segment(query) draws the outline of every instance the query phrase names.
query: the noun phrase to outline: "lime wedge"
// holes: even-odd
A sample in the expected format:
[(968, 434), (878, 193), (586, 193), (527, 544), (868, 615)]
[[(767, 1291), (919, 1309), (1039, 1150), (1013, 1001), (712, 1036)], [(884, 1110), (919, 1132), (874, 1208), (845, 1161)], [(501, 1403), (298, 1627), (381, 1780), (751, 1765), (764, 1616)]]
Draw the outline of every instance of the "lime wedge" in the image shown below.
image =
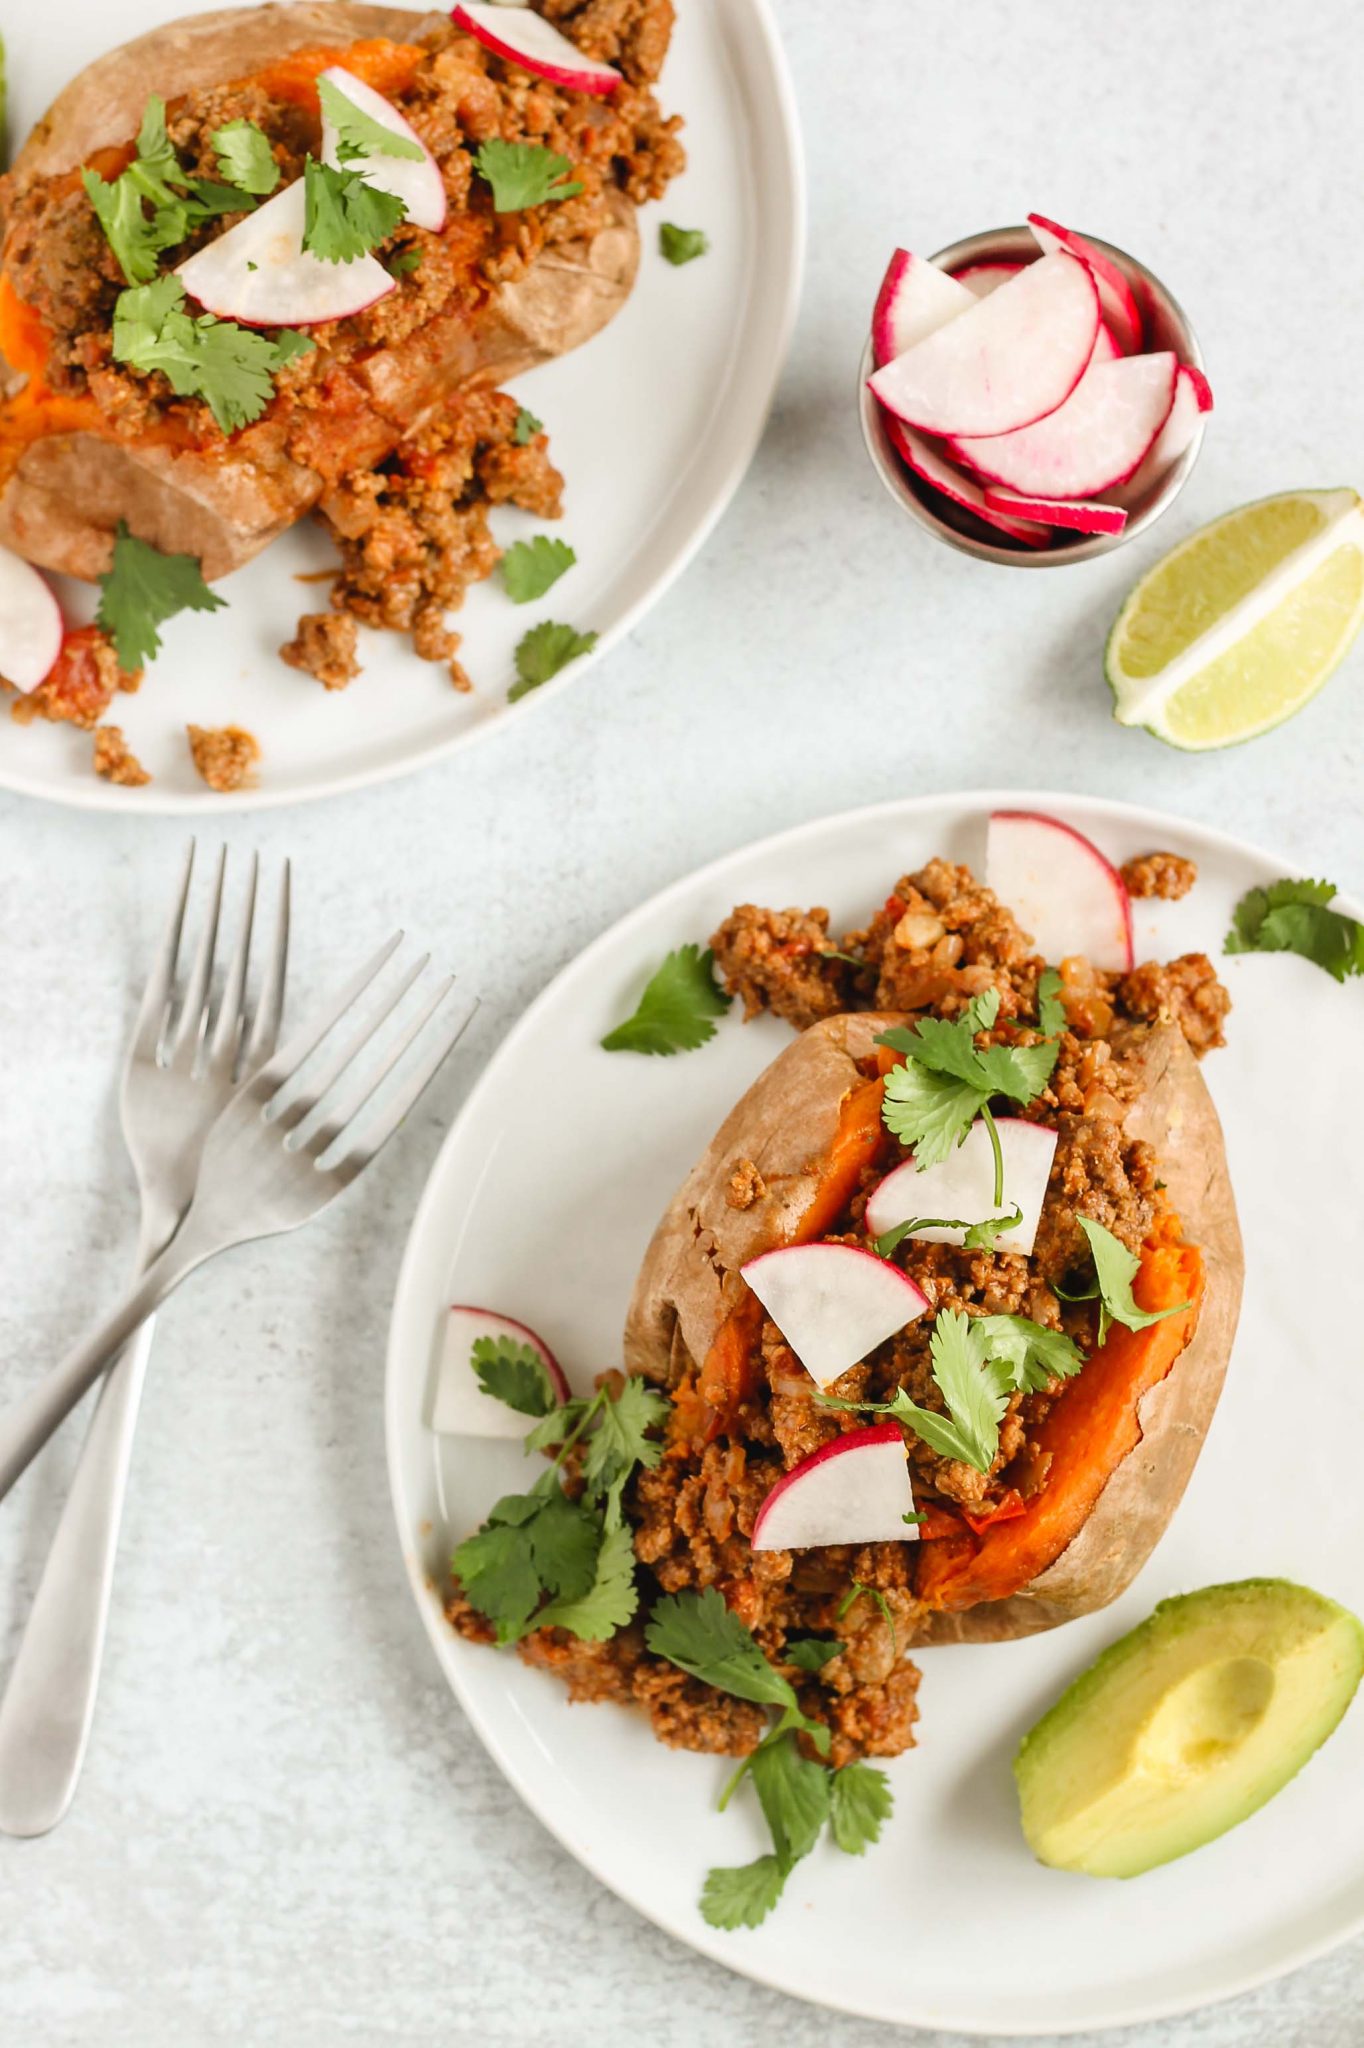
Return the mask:
[(1170, 744), (1189, 750), (1215, 749), (1251, 738), (1288, 718), (1314, 696), (1344, 656), (1364, 624), (1364, 514), (1357, 491), (1290, 492), (1241, 507), (1199, 531), (1155, 565), (1129, 595), (1110, 634), (1104, 661), (1119, 723), (1142, 726)]

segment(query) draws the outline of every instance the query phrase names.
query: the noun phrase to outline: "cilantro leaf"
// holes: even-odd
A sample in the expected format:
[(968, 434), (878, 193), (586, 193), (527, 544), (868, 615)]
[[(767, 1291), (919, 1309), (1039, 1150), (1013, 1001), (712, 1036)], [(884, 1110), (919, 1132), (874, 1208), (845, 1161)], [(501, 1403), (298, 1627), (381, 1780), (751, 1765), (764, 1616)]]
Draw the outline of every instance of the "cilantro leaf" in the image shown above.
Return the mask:
[(892, 1069), (885, 1077), (882, 1116), (887, 1129), (913, 1152), (920, 1169), (942, 1163), (962, 1140), (980, 1110), (983, 1099), (981, 1090), (972, 1084), (931, 1070), (914, 1059)]
[(750, 1774), (778, 1856), (788, 1866), (810, 1853), (830, 1813), (830, 1773), (821, 1765), (801, 1756), (793, 1731), (769, 1737), (754, 1753), (750, 1761)]
[(598, 1404), (595, 1398), (574, 1398), (550, 1409), (526, 1436), (523, 1448), (528, 1452), (547, 1450), (559, 1446), (579, 1433), (592, 1409)]
[(514, 544), (504, 554), (501, 565), (505, 589), (514, 603), (520, 604), (532, 601), (544, 595), (576, 562), (576, 555), (572, 547), (564, 541), (541, 534)]
[(1187, 1301), (1159, 1311), (1145, 1312), (1136, 1304), (1131, 1283), (1140, 1268), (1140, 1259), (1103, 1226), (1084, 1215), (1077, 1215), (1076, 1220), (1089, 1242), (1094, 1259), (1100, 1310), (1100, 1343), (1105, 1338), (1110, 1323), (1117, 1320), (1131, 1330), (1139, 1330), (1191, 1306)]
[(661, 252), (668, 262), (675, 266), (681, 266), (707, 253), (709, 248), (708, 238), (703, 230), (682, 228), (672, 223), (665, 222), (660, 225), (659, 238)]
[(526, 1523), (531, 1556), (542, 1587), (551, 1594), (573, 1602), (585, 1597), (594, 1584), (602, 1535), (599, 1523), (589, 1511), (557, 1489), (543, 1497), (538, 1513)]
[(610, 1490), (637, 1464), (650, 1469), (659, 1463), (662, 1445), (644, 1433), (665, 1423), (670, 1409), (667, 1399), (636, 1375), (626, 1379), (618, 1395), (603, 1404), (596, 1429), (589, 1441), (583, 1465), (583, 1479), (591, 1489)]
[(474, 156), (474, 167), (492, 188), (494, 210), (499, 214), (523, 210), (546, 202), (558, 202), (583, 192), (582, 182), (561, 183), (572, 168), (570, 160), (540, 145), (526, 142), (510, 142), (494, 137), (484, 141)]
[(517, 701), (551, 678), (571, 661), (588, 652), (596, 645), (598, 636), (595, 631), (580, 633), (571, 626), (556, 621), (545, 621), (527, 631), (518, 644), (514, 655), (518, 679), (508, 690), (508, 702)]
[(543, 422), (524, 406), (518, 409), (513, 428), (512, 439), (515, 446), (527, 446), (532, 439), (543, 431)]
[(305, 161), (305, 220), (303, 248), (324, 262), (349, 263), (377, 248), (407, 217), (405, 201), (368, 183), (358, 171), (334, 168), (309, 157)]
[(419, 245), (413, 244), (401, 250), (391, 257), (387, 266), (391, 275), (402, 276), (414, 273), (420, 269), (423, 258), (423, 251)]
[(101, 592), (96, 621), (113, 643), (121, 667), (129, 672), (139, 669), (160, 648), (159, 626), (182, 610), (209, 611), (225, 608), (225, 600), (207, 587), (198, 560), (188, 555), (166, 554), (132, 534), (121, 520), (114, 541), (111, 568), (97, 579)]
[(851, 1411), (887, 1414), (910, 1429), (940, 1455), (988, 1473), (998, 1450), (999, 1428), (1013, 1385), (1010, 1365), (989, 1358), (986, 1339), (979, 1327), (985, 1318), (969, 1318), (956, 1310), (939, 1311), (930, 1339), (933, 1377), (949, 1407), (947, 1415), (918, 1406), (901, 1387), (887, 1403), (852, 1402), (821, 1394), (814, 1397), (823, 1405)]
[(823, 1640), (812, 1637), (788, 1639), (783, 1650), (783, 1657), (785, 1661), (808, 1673), (816, 1673), (843, 1649), (843, 1643), (839, 1639)]
[(500, 1502), (481, 1530), (461, 1543), (454, 1552), (452, 1564), (469, 1601), (495, 1625), (497, 1642), (503, 1644), (516, 1640), (541, 1599), (541, 1583), (522, 1524), (499, 1518)]
[(605, 1036), (600, 1043), (608, 1051), (627, 1050), (646, 1054), (669, 1055), (678, 1051), (696, 1049), (716, 1035), (713, 1019), (726, 1013), (732, 1000), (717, 987), (713, 977), (713, 953), (688, 942), (667, 955), (648, 981), (634, 1013)]
[(1338, 981), (1364, 972), (1364, 926), (1345, 913), (1329, 907), (1337, 892), (1332, 882), (1285, 878), (1263, 889), (1251, 889), (1235, 907), (1233, 927), (1224, 943), (1226, 953), (1292, 951), (1322, 968)]
[(239, 118), (216, 129), (209, 137), (225, 184), (241, 193), (262, 197), (273, 192), (280, 181), (281, 174), (269, 141), (262, 129), (249, 119)]
[(890, 1818), (893, 1808), (893, 1795), (885, 1772), (864, 1762), (855, 1762), (831, 1773), (830, 1784), (831, 1831), (838, 1847), (846, 1853), (860, 1855), (879, 1839), (882, 1826)]
[(337, 131), (337, 157), (343, 165), (362, 157), (378, 155), (421, 162), (425, 156), (423, 146), (412, 137), (398, 133), (366, 113), (324, 74), (317, 77), (317, 88), (322, 114)]
[(790, 1871), (776, 1854), (767, 1854), (744, 1866), (714, 1868), (707, 1874), (700, 1902), (701, 1914), (708, 1924), (718, 1929), (756, 1928), (777, 1905)]
[(1068, 1378), (1079, 1372), (1086, 1361), (1078, 1346), (1062, 1332), (1051, 1330), (1023, 1316), (1002, 1314), (973, 1318), (973, 1328), (983, 1336), (989, 1361), (1008, 1370), (1010, 1386), (1019, 1391), (1045, 1391), (1053, 1377)]
[(471, 1357), (474, 1372), (484, 1393), (522, 1414), (533, 1417), (544, 1417), (557, 1405), (555, 1391), (543, 1360), (532, 1346), (505, 1335), (495, 1337), (484, 1336), (474, 1339)]
[(768, 1661), (748, 1628), (728, 1607), (714, 1586), (663, 1598), (656, 1603), (645, 1635), (649, 1649), (703, 1682), (747, 1701), (799, 1711), (793, 1687)]
[(976, 1051), (980, 1072), (991, 1094), (1003, 1094), (1022, 1104), (1030, 1103), (1044, 1090), (1050, 1078), (1059, 1054), (1059, 1046), (1054, 1042), (1040, 1042), (1031, 1045), (995, 1046)]
[(994, 1095), (1004, 1095), (1027, 1106), (1046, 1085), (1059, 1054), (1056, 1043), (976, 1048), (976, 1032), (991, 1029), (999, 1013), (999, 993), (993, 987), (974, 999), (962, 1016), (952, 1021), (922, 1016), (913, 1027), (894, 1027), (878, 1036), (877, 1043), (906, 1054), (905, 1064), (891, 1068), (884, 1081), (883, 1120), (889, 1130), (913, 1151), (920, 1169), (944, 1162)]
[(600, 1541), (592, 1584), (576, 1598), (560, 1597), (539, 1610), (534, 1617), (535, 1628), (558, 1626), (584, 1641), (604, 1641), (632, 1619), (639, 1601), (634, 1579), (635, 1557), (632, 1532), (625, 1526), (606, 1529)]
[(176, 204), (176, 195), (170, 188), (171, 182), (184, 184), (184, 175), (168, 136), (165, 115), (165, 102), (159, 95), (151, 94), (145, 106), (136, 141), (136, 153), (127, 173), (155, 205), (167, 206)]
[(1048, 967), (1039, 976), (1037, 987), (1037, 1000), (1039, 1028), (1047, 1036), (1056, 1036), (1067, 1029), (1067, 1016), (1063, 1003), (1059, 1000), (1062, 980), (1058, 970)]
[(126, 174), (110, 184), (89, 167), (81, 172), (82, 182), (108, 242), (130, 285), (144, 284), (156, 276), (159, 253), (184, 239), (188, 222), (180, 208), (163, 209), (149, 217), (144, 213), (142, 193)]
[(223, 433), (232, 433), (264, 412), (274, 392), (274, 373), (285, 363), (314, 345), (308, 337), (288, 328), (268, 336), (207, 314), (192, 319), (183, 309), (185, 293), (180, 277), (170, 274), (120, 294), (114, 308), (112, 345), (114, 358), (145, 374), (157, 371), (165, 375), (177, 395), (203, 399)]
[[(139, 130), (134, 158), (111, 185), (92, 169), (82, 170), (82, 184), (129, 285), (147, 284), (156, 276), (158, 254), (182, 242), (193, 227), (212, 215), (249, 206), (252, 201), (210, 181), (190, 178), (181, 167), (167, 134), (164, 102), (154, 94), (147, 101)], [(144, 202), (151, 203), (151, 215), (144, 212)]]

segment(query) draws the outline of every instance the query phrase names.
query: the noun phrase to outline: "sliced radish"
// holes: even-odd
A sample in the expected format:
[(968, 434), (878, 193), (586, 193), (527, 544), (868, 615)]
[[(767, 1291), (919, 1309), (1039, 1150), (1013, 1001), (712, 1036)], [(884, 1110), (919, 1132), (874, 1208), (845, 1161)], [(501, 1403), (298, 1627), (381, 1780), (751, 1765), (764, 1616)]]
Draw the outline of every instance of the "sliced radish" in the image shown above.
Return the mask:
[(935, 265), (902, 249), (895, 250), (877, 296), (872, 319), (872, 340), (875, 363), (882, 367), (970, 308), (973, 295)]
[(1044, 522), (1050, 526), (1087, 533), (1115, 534), (1123, 531), (1127, 522), (1128, 512), (1119, 505), (1079, 499), (1068, 500), (1043, 498), (1011, 491), (1002, 486), (987, 483), (984, 488), (985, 504), (992, 511), (1014, 517)]
[(993, 812), (987, 829), (986, 884), (1014, 914), (1045, 960), (1052, 964), (1078, 954), (1103, 971), (1127, 972), (1134, 964), (1130, 900), (1121, 875), (1089, 839), (1054, 817), (1022, 811)]
[(1017, 261), (995, 261), (970, 264), (952, 274), (956, 281), (965, 287), (974, 297), (984, 298), (1027, 266)]
[(511, 1318), (480, 1308), (455, 1305), (449, 1311), (429, 1421), (435, 1433), (522, 1440), (537, 1418), (519, 1412), (485, 1391), (474, 1369), (473, 1350), (478, 1339), (506, 1339), (516, 1346), (529, 1346), (546, 1370), (557, 1404), (570, 1398), (566, 1377), (548, 1346), (527, 1326)]
[[(445, 189), (437, 161), (397, 107), (362, 80), (339, 65), (318, 74), (361, 111), (383, 127), (423, 150), (421, 160), (377, 152), (355, 159), (346, 167), (359, 173), (368, 184), (403, 200), (412, 225), (437, 232), (446, 224), (447, 204)], [(321, 130), (322, 161), (329, 165), (338, 166), (336, 127), (324, 112)]]
[(938, 452), (935, 447), (912, 429), (892, 417), (888, 417), (886, 424), (891, 439), (906, 465), (932, 487), (982, 520), (1012, 538), (1032, 547), (1045, 547), (1051, 539), (1046, 526), (994, 512), (986, 502), (983, 488)]
[(903, 1519), (914, 1510), (904, 1436), (898, 1424), (888, 1423), (851, 1430), (808, 1455), (779, 1480), (763, 1502), (755, 1518), (751, 1541), (753, 1551), (802, 1549), (839, 1544), (917, 1539), (918, 1526)]
[(1172, 352), (1100, 362), (1087, 372), (1070, 400), (1046, 418), (1012, 433), (983, 437), (949, 436), (948, 452), (987, 481), (1025, 494), (1053, 498), (1088, 498), (1107, 492), (1133, 474), (1148, 452), (1169, 415), (1174, 398), (1177, 364)]
[(0, 677), (22, 692), (30, 692), (49, 674), (61, 650), (64, 628), (58, 603), (46, 581), (27, 560), (0, 546)]
[(178, 267), (187, 293), (210, 313), (250, 325), (308, 327), (354, 315), (393, 291), (396, 281), (370, 253), (347, 263), (324, 262), (302, 248), (306, 211), (304, 180), (298, 179)]
[(612, 93), (621, 84), (621, 73), (603, 62), (588, 57), (541, 16), (526, 8), (513, 13), (504, 5), (474, 4), (470, 1), (453, 6), (452, 17), (455, 27), (465, 30), (496, 55), (560, 87), (600, 96)]
[(1139, 467), (1114, 494), (1121, 504), (1132, 506), (1184, 454), (1196, 435), (1200, 417), (1213, 409), (1213, 393), (1202, 373), (1191, 366), (1183, 365), (1178, 368), (1174, 399), (1165, 423)]
[(924, 430), (952, 435), (1005, 435), (1042, 418), (1063, 404), (1085, 373), (1099, 332), (1099, 301), (1092, 273), (1072, 256), (1061, 254), (1044, 257), (872, 375), (870, 388), (895, 416)]
[(1127, 277), (1116, 263), (1085, 238), (1036, 213), (1028, 215), (1028, 223), (1044, 254), (1064, 250), (1076, 256), (1090, 267), (1095, 276), (1105, 320), (1110, 323), (1123, 354), (1136, 354), (1142, 347), (1142, 321), (1135, 296)]
[(929, 1308), (926, 1297), (909, 1277), (887, 1261), (854, 1246), (817, 1243), (785, 1246), (759, 1256), (741, 1268), (744, 1279), (775, 1322), (793, 1353), (822, 1389)]
[(1017, 1207), (1023, 1214), (1018, 1227), (1000, 1233), (994, 1242), (998, 1251), (1032, 1254), (1057, 1142), (1057, 1133), (1023, 1119), (1001, 1117), (995, 1121), (1003, 1163), (1003, 1203), (994, 1202), (995, 1162), (988, 1129), (980, 1118), (971, 1126), (964, 1141), (943, 1161), (919, 1171), (912, 1158), (894, 1170), (872, 1191), (865, 1208), (866, 1229), (877, 1237), (918, 1216), (961, 1219), (962, 1228), (927, 1225), (907, 1233), (914, 1240), (962, 1246), (968, 1226)]

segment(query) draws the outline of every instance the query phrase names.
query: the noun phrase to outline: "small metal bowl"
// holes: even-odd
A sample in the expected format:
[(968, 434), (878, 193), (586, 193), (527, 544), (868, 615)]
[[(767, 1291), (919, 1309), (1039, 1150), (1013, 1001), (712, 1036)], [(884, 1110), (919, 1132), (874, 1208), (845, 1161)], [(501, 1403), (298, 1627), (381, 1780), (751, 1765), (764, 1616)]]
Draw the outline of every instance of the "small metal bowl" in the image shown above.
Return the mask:
[[(1119, 534), (1057, 534), (1046, 548), (1031, 548), (1011, 540), (933, 490), (902, 463), (889, 436), (883, 411), (867, 385), (873, 367), (870, 338), (862, 356), (859, 383), (859, 408), (864, 439), (875, 468), (890, 495), (923, 528), (941, 542), (980, 559), (1030, 570), (1082, 562), (1111, 552), (1151, 526), (1175, 500), (1195, 465), (1203, 440), (1204, 420), (1201, 416), (1193, 440), (1184, 453), (1135, 505), (1131, 505), (1126, 526)], [(1181, 363), (1203, 370), (1203, 357), (1195, 334), (1179, 303), (1154, 274), (1126, 252), (1094, 236), (1086, 236), (1127, 274), (1141, 311), (1147, 349), (1174, 351)], [(951, 273), (976, 262), (1035, 259), (1039, 248), (1029, 228), (1020, 226), (991, 230), (965, 238), (937, 252), (932, 261)]]

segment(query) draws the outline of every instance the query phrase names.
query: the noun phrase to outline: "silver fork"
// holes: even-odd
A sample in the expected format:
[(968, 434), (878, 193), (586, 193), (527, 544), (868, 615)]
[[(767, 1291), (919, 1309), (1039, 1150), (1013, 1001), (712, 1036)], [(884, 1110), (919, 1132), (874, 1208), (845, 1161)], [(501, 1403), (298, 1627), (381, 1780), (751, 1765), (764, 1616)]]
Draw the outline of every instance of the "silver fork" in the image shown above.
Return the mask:
[[(454, 981), (448, 977), (423, 1001), (417, 1013), (377, 1054), (366, 1059), (366, 1050), (428, 963), (424, 957), (322, 1063), (321, 1071), (303, 1081), (311, 1060), (338, 1025), (352, 1018), (364, 995), (403, 940), (399, 932), (370, 959), (326, 1010), (318, 1013), (233, 1094), (205, 1141), (194, 1198), (178, 1232), (108, 1316), (34, 1389), (0, 1418), (0, 1498), (138, 1325), (198, 1266), (233, 1245), (299, 1228), (328, 1205), (369, 1165), (412, 1109), (467, 1027), (477, 1004), (468, 1003), (453, 1021), (433, 1022)], [(373, 1100), (409, 1051), (414, 1059), (388, 1099)]]
[[(284, 865), (278, 912), (254, 1011), (248, 1015), (247, 986), (258, 880), (258, 862), (252, 859), (238, 931), (215, 1006), (213, 969), (220, 931), (227, 849), (223, 849), (187, 974), (179, 974), (195, 855), (191, 841), (171, 917), (145, 990), (123, 1073), (120, 1100), (123, 1130), (142, 1199), (136, 1270), (140, 1275), (171, 1238), (191, 1201), (205, 1139), (240, 1079), (255, 1072), (275, 1048), (281, 1019), (289, 937), (290, 872)], [(154, 1317), (149, 1316), (107, 1374), (0, 1707), (0, 1832), (39, 1835), (57, 1824), (68, 1807), (83, 1765), (97, 1692), (135, 1427), (153, 1335)]]

